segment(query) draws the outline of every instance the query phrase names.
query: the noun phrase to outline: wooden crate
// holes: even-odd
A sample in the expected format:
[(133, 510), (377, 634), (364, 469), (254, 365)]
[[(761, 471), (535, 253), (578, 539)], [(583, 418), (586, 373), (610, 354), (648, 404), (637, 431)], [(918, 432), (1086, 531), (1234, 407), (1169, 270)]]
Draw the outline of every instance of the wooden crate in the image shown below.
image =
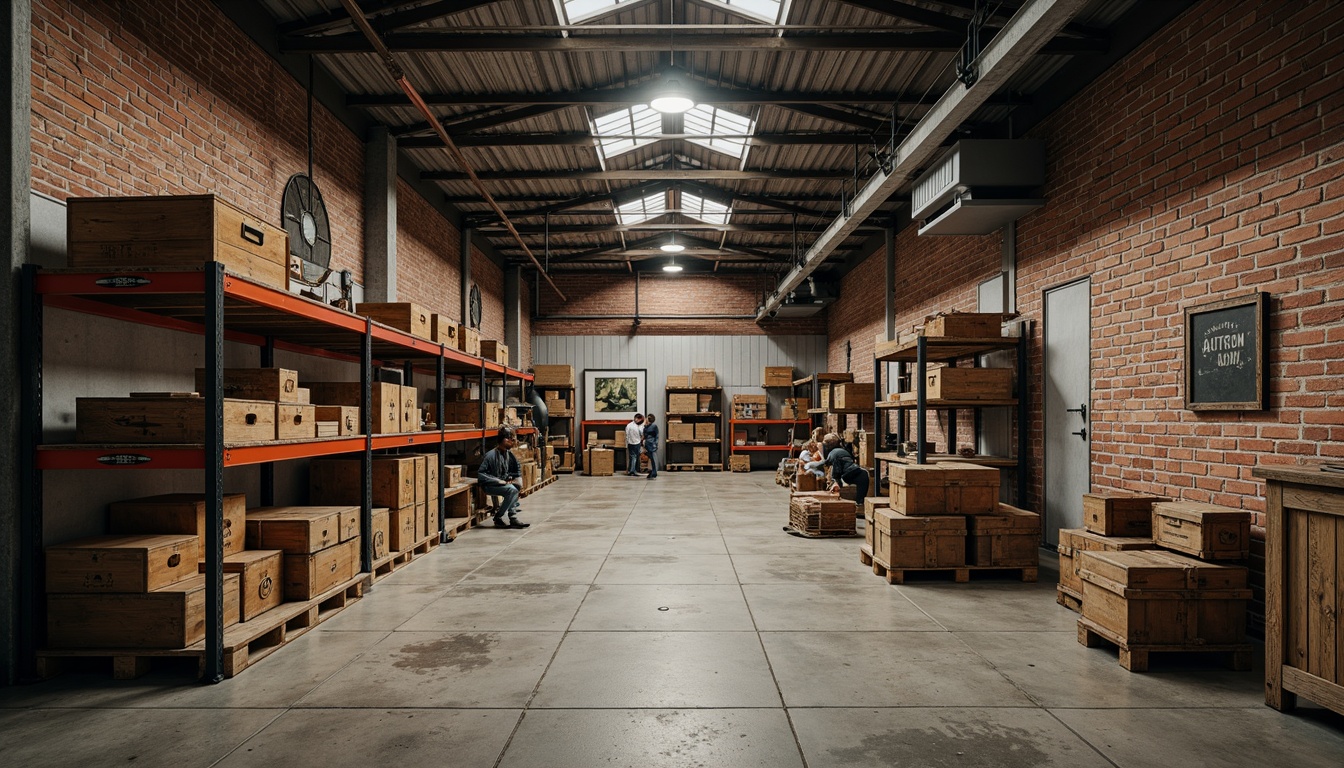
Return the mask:
[[(135, 594), (51, 594), (47, 596), (47, 644), (54, 648), (151, 648), (170, 649), (183, 648), (202, 640), (205, 634), (206, 576), (194, 574), (196, 566), (193, 561), (191, 577), (154, 591)], [(240, 616), (240, 580), (238, 574), (225, 574), (223, 588), (223, 615), (225, 627), (238, 623)]]
[(1003, 315), (999, 313), (972, 313), (955, 311), (926, 318), (922, 335), (933, 337), (942, 337), (989, 338), (1002, 336)]
[(717, 424), (714, 422), (696, 422), (694, 425), (694, 439), (699, 440), (717, 440)]
[[(469, 424), (478, 428), (493, 429), (500, 426), (500, 409), (497, 403), (491, 402), (485, 403), (484, 411), (485, 415), (483, 423), (481, 417), (481, 404), (479, 400), (445, 402), (444, 424)], [(429, 423), (439, 424), (437, 409), (437, 403), (427, 403), (425, 407)]]
[(693, 414), (698, 412), (698, 402), (696, 394), (674, 394), (669, 395), (669, 399), (668, 414)]
[(781, 409), (781, 418), (807, 420), (807, 412), (811, 406), (810, 398), (806, 397), (791, 397), (783, 399)]
[[(400, 385), (383, 382), (373, 382), (371, 386), (372, 422), (372, 434), (388, 434), (400, 432), (400, 414), (401, 400)], [(311, 391), (313, 400), (318, 404), (347, 406), (357, 408), (361, 406), (361, 385), (357, 382), (314, 382), (307, 384)]]
[(968, 564), (980, 567), (1001, 568), (1038, 567), (1041, 538), (1040, 516), (1035, 513), (1000, 503), (997, 514), (968, 516), (967, 557)]
[(690, 386), (694, 388), (712, 388), (717, 387), (718, 383), (715, 369), (709, 368), (693, 368), (690, 378)]
[(315, 406), (293, 403), (275, 403), (275, 410), (276, 440), (296, 440), (311, 439), (317, 436), (316, 426)]
[(833, 384), (830, 391), (831, 397), (831, 408), (835, 410), (872, 410), (874, 406), (874, 385), (869, 383), (841, 382)]
[(801, 532), (818, 534), (853, 533), (855, 529), (855, 506), (853, 502), (843, 500), (832, 494), (813, 494), (801, 493), (791, 495), (789, 510), (790, 527)]
[(46, 569), (46, 591), (50, 593), (143, 593), (166, 587), (195, 575), (201, 543), (195, 535), (155, 535), (103, 536), (85, 538), (47, 547), (45, 551)]
[(912, 465), (889, 463), (891, 509), (908, 515), (961, 515), (992, 514), (997, 511), (1000, 482), (998, 470), (959, 462), (944, 462), (936, 464)]
[[(223, 567), (225, 574), (236, 574), (239, 578), (240, 604), (240, 621), (248, 621), (281, 604), (284, 599), (283, 582), (283, 552), (279, 550), (245, 550), (225, 557)], [(198, 566), (200, 574), (205, 572), (206, 564), (202, 562)]]
[(249, 549), (281, 549), (287, 554), (307, 554), (322, 550), (350, 538), (347, 534), (352, 529), (358, 531), (359, 506), (320, 506), (292, 507), (264, 507), (247, 511), (247, 545)]
[(791, 387), (793, 379), (794, 369), (790, 366), (765, 366), (763, 376), (763, 386), (768, 387)]
[[(348, 505), (361, 503), (361, 463), (359, 459), (333, 459), (319, 458), (311, 461), (309, 471), (310, 503), (317, 505)], [(412, 456), (380, 456), (374, 458), (372, 466), (372, 505), (396, 509), (417, 503), (415, 460)]]
[(729, 457), (729, 469), (733, 472), (751, 472), (751, 463), (749, 455), (736, 454)]
[(827, 485), (826, 481), (824, 477), (820, 478), (810, 472), (800, 471), (794, 476), (793, 489), (800, 492), (823, 490)]
[(465, 325), (458, 325), (458, 349), (467, 354), (475, 356), (480, 356), (481, 351), (480, 346), (481, 341), (479, 332)]
[(446, 488), (451, 488), (460, 485), (463, 481), (463, 465), (444, 465), (443, 470), (443, 474), (444, 484)]
[(864, 499), (863, 505), (865, 524), (865, 542), (870, 552), (874, 551), (876, 526), (876, 512), (880, 509), (889, 509), (889, 500), (869, 497)]
[(1226, 645), (1242, 643), (1245, 635), (1246, 605), (1252, 594), (1247, 586), (1248, 570), (1242, 566), (1208, 563), (1158, 549), (1120, 552), (1092, 551), (1082, 552), (1083, 617), (1113, 634), (1127, 645), (1177, 646)]
[(66, 201), (68, 265), (78, 268), (171, 267), (199, 267), (207, 261), (222, 262), (229, 272), (282, 290), (288, 287), (288, 237), (285, 231), (211, 195), (147, 197), (72, 198)]
[[(198, 537), (199, 560), (205, 560), (206, 504), (204, 494), (182, 493), (153, 496), (116, 502), (109, 505), (109, 533), (153, 535), (164, 534), (186, 534)], [(242, 551), (244, 547), (246, 503), (245, 494), (223, 494), (223, 551), (226, 556)]]
[(509, 352), (509, 348), (501, 342), (495, 340), (483, 339), (480, 342), (480, 353), (482, 357), (502, 364), (507, 367), (510, 361)]
[(417, 523), (417, 510), (414, 504), (403, 508), (389, 509), (388, 538), (389, 548), (393, 551), (402, 552), (407, 551), (414, 547), (419, 539), (416, 534), (418, 528)]
[(584, 451), (584, 467), (586, 474), (594, 476), (614, 476), (614, 451), (603, 448), (589, 448)]
[(534, 380), (532, 384), (536, 387), (546, 388), (550, 387), (561, 388), (573, 388), (575, 384), (575, 377), (574, 366), (567, 364), (553, 364), (549, 365), (533, 365)]
[(298, 554), (285, 553), (284, 558), (284, 591), (286, 600), (309, 600), (352, 578), (358, 572), (360, 560), (359, 549), (360, 538), (357, 537), (313, 552)]
[(1339, 618), (1344, 606), (1341, 584), (1344, 577), (1344, 475), (1316, 464), (1297, 466), (1262, 465), (1254, 470), (1255, 476), (1266, 480), (1265, 626), (1266, 703), (1279, 710), (1293, 710), (1299, 694), (1344, 716), (1344, 623)]
[(422, 413), (419, 403), (419, 390), (413, 386), (399, 386), (399, 403), (398, 428), (400, 432), (420, 432), (422, 423)]
[(1152, 528), (1154, 541), (1158, 546), (1206, 560), (1243, 560), (1249, 557), (1250, 531), (1250, 515), (1248, 511), (1194, 502), (1159, 502), (1152, 507)]
[(333, 423), (337, 425), (337, 436), (350, 436), (362, 434), (358, 406), (330, 405), (314, 405), (314, 419), (320, 423)]
[(690, 388), (690, 376), (672, 375), (668, 375), (666, 378), (666, 388)]
[(693, 464), (700, 465), (706, 465), (710, 463), (710, 452), (708, 446), (693, 446)]
[(887, 567), (895, 569), (943, 568), (964, 566), (966, 562), (966, 519), (961, 516), (908, 516), (891, 509), (874, 509), (874, 557)]
[(1012, 399), (1012, 369), (1003, 368), (939, 367), (928, 370), (925, 377), (926, 397), (935, 400), (974, 401), (994, 401)]
[(436, 313), (431, 315), (431, 324), (430, 331), (432, 340), (445, 345), (450, 349), (458, 349), (458, 324), (446, 315)]
[(1102, 490), (1083, 494), (1084, 525), (1087, 530), (1103, 536), (1138, 537), (1152, 537), (1152, 507), (1154, 503), (1166, 501), (1163, 497), (1148, 496), (1112, 490)]
[[(266, 400), (285, 403), (301, 403), (297, 371), (280, 368), (226, 368), (223, 373), (222, 394), (226, 397), (248, 400)], [(195, 392), (203, 394), (208, 388), (205, 382), (206, 369), (197, 367), (194, 372), (195, 380)]]
[(415, 537), (417, 541), (422, 540), (428, 535), (429, 528), (428, 515), (429, 517), (428, 504), (421, 502), (413, 506), (413, 520), (415, 528)]
[(1058, 543), (1060, 583), (1075, 599), (1081, 600), (1082, 590), (1081, 563), (1080, 553), (1087, 551), (1117, 551), (1150, 550), (1157, 548), (1150, 537), (1107, 537), (1082, 529), (1061, 529), (1058, 533)]
[(426, 503), (437, 505), (439, 497), (443, 490), (441, 482), (442, 467), (439, 463), (438, 453), (431, 454), (423, 454), (425, 459), (423, 469), (417, 463), (417, 473), (423, 472), (422, 476)]
[[(195, 396), (145, 396), (122, 398), (76, 398), (76, 442), (85, 443), (200, 444), (206, 441), (206, 398)], [(274, 441), (276, 436), (274, 403), (267, 401), (242, 400), (227, 398), (223, 402), (224, 420), (224, 441), (231, 444)]]
[(356, 306), (355, 313), (370, 318), (376, 322), (401, 330), (423, 339), (432, 339), (432, 331), (431, 314), (418, 304), (407, 302), (361, 302)]

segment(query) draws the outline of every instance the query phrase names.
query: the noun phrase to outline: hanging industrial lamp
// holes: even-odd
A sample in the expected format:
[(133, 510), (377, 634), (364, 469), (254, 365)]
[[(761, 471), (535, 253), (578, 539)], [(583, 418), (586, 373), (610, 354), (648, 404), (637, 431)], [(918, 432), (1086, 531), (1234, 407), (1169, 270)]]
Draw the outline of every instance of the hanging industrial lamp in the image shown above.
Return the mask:
[[(688, 93), (675, 78), (668, 76), (650, 101), (649, 106), (653, 109), (664, 114), (681, 114), (694, 107), (695, 103)], [(675, 9), (670, 9), (670, 30), (669, 67), (675, 67)]]
[(675, 235), (669, 237), (668, 241), (660, 246), (660, 250), (667, 253), (679, 253), (685, 250), (685, 246), (677, 242)]
[(675, 257), (671, 257), (668, 263), (662, 267), (664, 272), (673, 273), (678, 273), (682, 271), (683, 267), (675, 262)]

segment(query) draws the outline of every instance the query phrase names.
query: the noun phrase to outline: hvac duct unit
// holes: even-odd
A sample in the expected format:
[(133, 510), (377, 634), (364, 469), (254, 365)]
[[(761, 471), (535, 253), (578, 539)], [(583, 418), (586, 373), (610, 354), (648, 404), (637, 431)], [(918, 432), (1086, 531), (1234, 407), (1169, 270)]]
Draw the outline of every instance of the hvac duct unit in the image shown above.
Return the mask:
[(981, 235), (988, 234), (1044, 205), (1045, 201), (1031, 196), (1044, 182), (1044, 142), (1040, 140), (963, 140), (954, 145), (916, 181), (912, 193), (912, 218), (923, 222), (918, 235)]
[(837, 299), (836, 285), (808, 279), (785, 299), (778, 309), (776, 316), (780, 318), (800, 318), (814, 316)]

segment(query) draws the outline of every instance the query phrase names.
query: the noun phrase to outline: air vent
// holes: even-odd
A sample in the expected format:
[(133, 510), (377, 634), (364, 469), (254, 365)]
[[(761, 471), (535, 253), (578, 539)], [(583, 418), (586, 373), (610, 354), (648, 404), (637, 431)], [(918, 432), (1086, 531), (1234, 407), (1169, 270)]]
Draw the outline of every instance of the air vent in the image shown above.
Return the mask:
[(1044, 182), (1044, 142), (1039, 140), (964, 140), (954, 145), (916, 181), (912, 194), (912, 218), (924, 221), (919, 230), (919, 235), (987, 235), (1045, 203), (1033, 195)]

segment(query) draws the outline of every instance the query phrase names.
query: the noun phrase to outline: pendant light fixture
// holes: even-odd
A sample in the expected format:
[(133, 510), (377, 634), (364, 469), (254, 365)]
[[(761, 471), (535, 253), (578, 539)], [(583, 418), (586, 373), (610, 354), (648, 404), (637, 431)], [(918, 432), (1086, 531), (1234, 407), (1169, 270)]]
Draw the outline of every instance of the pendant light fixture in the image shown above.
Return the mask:
[[(668, 76), (648, 104), (653, 109), (664, 114), (682, 114), (695, 106), (695, 102), (677, 79)], [(669, 73), (674, 64), (675, 16), (674, 4), (669, 4), (669, 16), (670, 24)]]
[(682, 271), (683, 267), (675, 262), (675, 257), (672, 257), (667, 264), (662, 267), (662, 271), (670, 273), (678, 273)]
[(676, 235), (671, 235), (666, 243), (665, 243), (660, 246), (660, 250), (667, 253), (679, 253), (685, 250), (685, 246), (676, 241)]

